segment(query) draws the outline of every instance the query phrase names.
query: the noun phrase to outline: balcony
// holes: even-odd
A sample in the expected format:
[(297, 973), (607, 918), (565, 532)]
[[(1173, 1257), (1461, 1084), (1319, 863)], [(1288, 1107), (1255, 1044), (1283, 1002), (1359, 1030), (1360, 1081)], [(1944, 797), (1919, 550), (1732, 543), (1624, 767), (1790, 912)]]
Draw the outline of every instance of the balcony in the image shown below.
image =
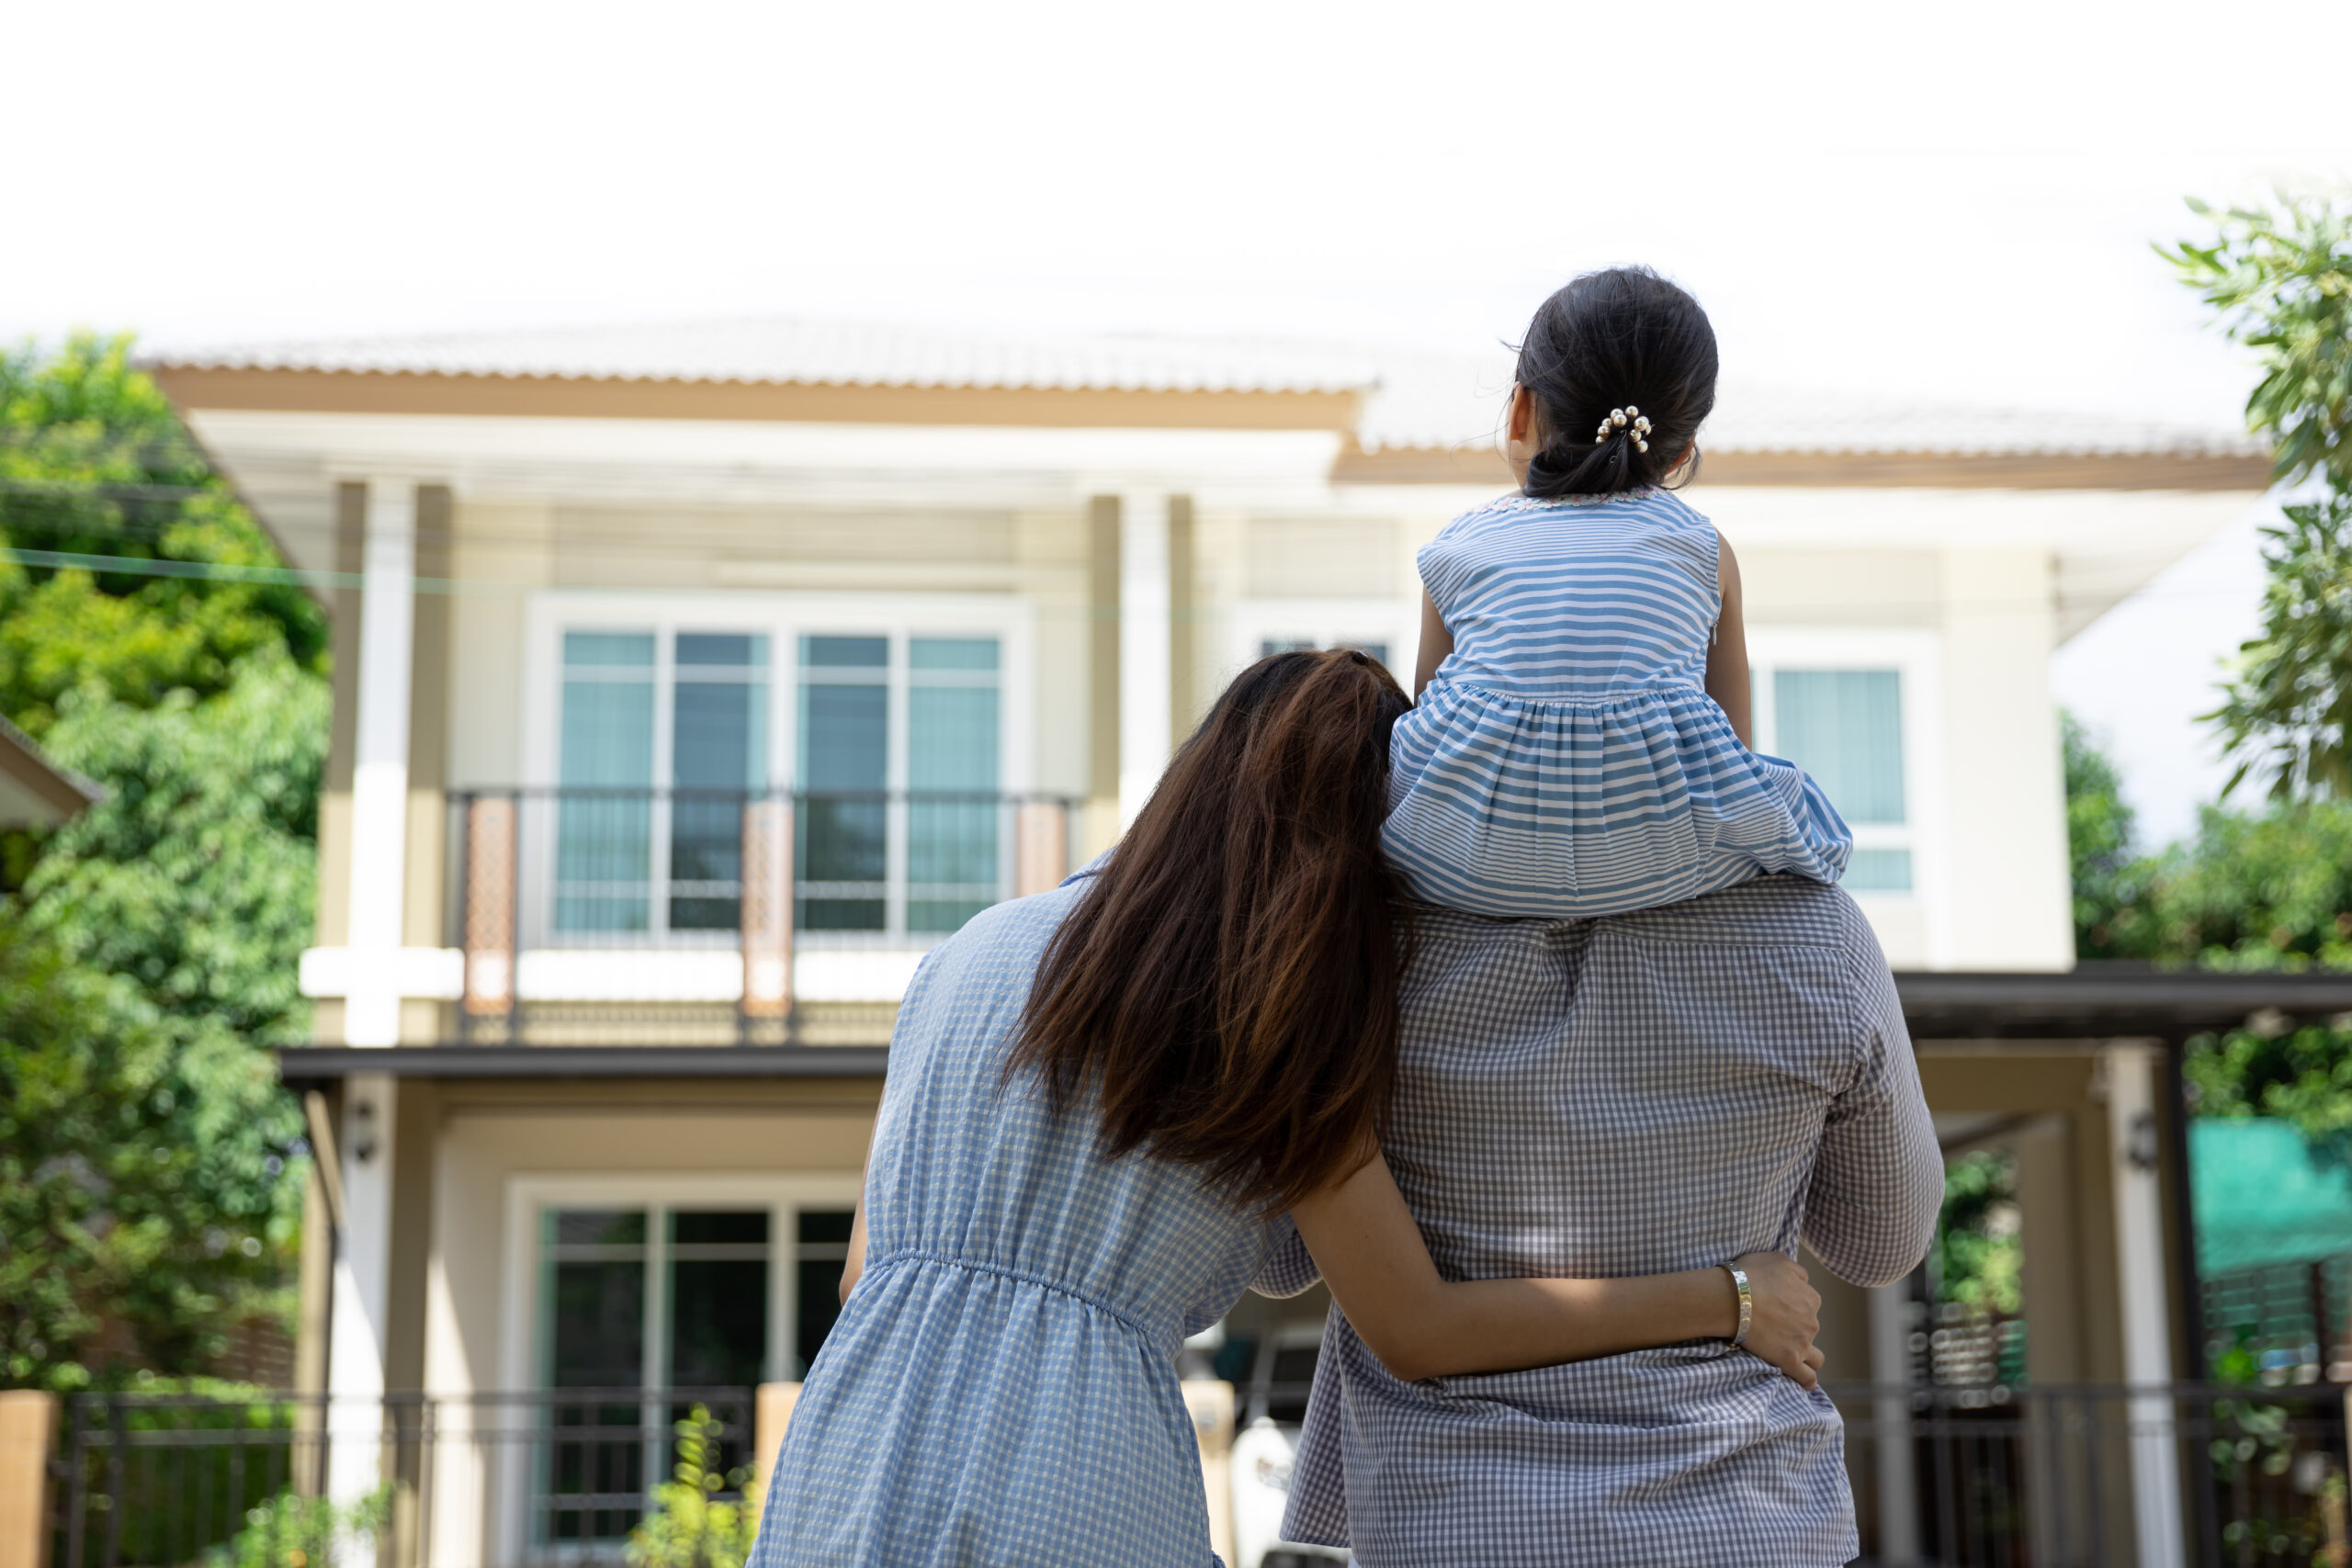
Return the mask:
[(879, 1043), (922, 953), (990, 904), (1055, 886), (1071, 869), (1073, 810), (1061, 797), (951, 791), (784, 792), (587, 788), (513, 789), (467, 792), (453, 797), (449, 965), (436, 992), (451, 1003), (456, 1041), (469, 1044)]

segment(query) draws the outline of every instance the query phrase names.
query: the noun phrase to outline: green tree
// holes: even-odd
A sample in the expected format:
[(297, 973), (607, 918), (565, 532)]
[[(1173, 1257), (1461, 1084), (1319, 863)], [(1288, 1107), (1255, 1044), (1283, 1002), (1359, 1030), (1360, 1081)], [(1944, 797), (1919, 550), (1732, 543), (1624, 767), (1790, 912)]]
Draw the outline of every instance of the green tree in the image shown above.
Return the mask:
[(2287, 508), (2284, 525), (2267, 530), (2269, 575), (2260, 634), (2245, 645), (2222, 704), (2210, 716), (2238, 764), (2223, 792), (2226, 797), (2249, 775), (2267, 774), (2273, 796), (2352, 795), (2352, 200), (2280, 197), (2273, 208), (2219, 210), (2194, 201), (2191, 209), (2215, 226), (2210, 243), (2183, 243), (2159, 252), (2214, 310), (2227, 334), (2255, 350), (2263, 372), (2246, 404), (2248, 424), (2274, 440), (2274, 479), (2288, 485), (2317, 478), (2327, 494)]
[[(2120, 800), (2114, 770), (2079, 727), (2068, 722), (2065, 733), (2066, 774), (2080, 956), (2240, 971), (2352, 968), (2352, 800), (2273, 801), (2255, 811), (2207, 807), (2194, 838), (2151, 856), (2132, 854), (2128, 810)], [(2330, 1021), (2289, 1030), (2243, 1029), (2194, 1042), (2187, 1066), (2200, 1115), (2281, 1117), (2352, 1155), (2352, 1033)]]
[(129, 339), (80, 334), (46, 358), (29, 345), (0, 355), (0, 544), (9, 547), (0, 564), (0, 710), (37, 739), (44, 739), (62, 694), (95, 682), (118, 700), (148, 706), (180, 690), (205, 697), (227, 689), (245, 656), (277, 648), (306, 671), (323, 670), (328, 630), (321, 606), (298, 587), (58, 565), (55, 556), (232, 567), (281, 567), (275, 546), (209, 467), (153, 381), (130, 365)]
[[(0, 358), (0, 711), (39, 735), (52, 756), (103, 784), (107, 798), (59, 829), (10, 836), (0, 878), (0, 917), (21, 983), (0, 979), (7, 1008), (0, 1061), (0, 1382), (71, 1387), (125, 1379), (135, 1367), (176, 1374), (205, 1371), (232, 1325), (282, 1285), (295, 1244), (300, 1122), (263, 1047), (301, 1038), (307, 1021), (293, 985), (297, 958), (311, 936), (318, 790), (327, 723), (324, 616), (300, 591), (209, 578), (206, 564), (277, 566), (267, 538), (208, 468), (153, 386), (129, 364), (127, 341), (79, 337), (46, 360), (27, 349)], [(107, 1344), (129, 1337), (132, 1360), (117, 1366), (94, 1359), (102, 1327)], [(179, 563), (180, 577), (105, 566), (115, 561)]]
[(2215, 229), (2206, 245), (2185, 242), (2157, 250), (2215, 311), (2227, 335), (2255, 350), (2264, 374), (2246, 402), (2249, 428), (2272, 434), (2276, 443), (2275, 479), (2289, 484), (2318, 473), (2338, 492), (2352, 491), (2352, 200), (2335, 197), (2291, 197), (2281, 194), (2272, 207), (2221, 209), (2193, 199), (2188, 205)]
[(2142, 863), (2132, 852), (2133, 815), (2121, 795), (2120, 779), (2113, 767), (2073, 714), (2061, 714), (2062, 739), (2077, 958), (2120, 957), (2113, 924), (2117, 913), (2132, 900), (2138, 887), (2133, 875)]

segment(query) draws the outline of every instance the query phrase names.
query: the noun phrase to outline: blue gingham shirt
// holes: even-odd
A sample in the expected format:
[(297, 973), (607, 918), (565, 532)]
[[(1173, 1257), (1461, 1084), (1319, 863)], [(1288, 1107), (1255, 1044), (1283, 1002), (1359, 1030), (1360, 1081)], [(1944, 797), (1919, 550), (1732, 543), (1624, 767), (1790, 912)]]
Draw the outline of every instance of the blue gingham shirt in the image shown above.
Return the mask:
[[(1588, 921), (1514, 921), (1423, 908), (1405, 987), (1401, 1072), (1386, 1156), (1446, 1278), (1638, 1275), (1713, 1265), (1747, 1251), (1807, 1245), (1837, 1274), (1862, 1286), (1899, 1280), (1925, 1255), (1942, 1195), (1942, 1165), (1891, 977), (1870, 927), (1847, 894), (1814, 882), (1773, 876), (1681, 904)], [(1363, 1565), (1845, 1563), (1858, 1550), (1838, 1411), (1757, 1359), (1706, 1342), (1506, 1374), (1397, 1382), (1333, 1309), (1297, 1457), (1284, 1536), (1351, 1550)], [(1259, 1288), (1282, 1294), (1305, 1287), (1314, 1268), (1293, 1237), (1270, 1261)]]

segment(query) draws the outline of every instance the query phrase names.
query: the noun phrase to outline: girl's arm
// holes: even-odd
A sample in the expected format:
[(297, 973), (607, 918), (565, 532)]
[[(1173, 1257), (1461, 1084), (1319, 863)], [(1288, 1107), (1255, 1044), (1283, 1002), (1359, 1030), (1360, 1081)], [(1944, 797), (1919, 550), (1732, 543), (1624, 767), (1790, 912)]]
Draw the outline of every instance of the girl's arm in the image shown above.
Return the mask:
[[(1384, 1157), (1375, 1157), (1351, 1175), (1293, 1206), (1292, 1213), (1302, 1238), (1352, 1327), (1393, 1375), (1404, 1381), (1556, 1364), (1700, 1338), (1732, 1337), (1736, 1325), (1738, 1298), (1723, 1268), (1614, 1280), (1510, 1279), (1448, 1283), (1441, 1279)], [(1802, 1268), (1780, 1253), (1756, 1253), (1736, 1260), (1750, 1278), (1755, 1312), (1746, 1348), (1807, 1388), (1815, 1387), (1823, 1356), (1814, 1346), (1819, 1302)]]
[(1753, 750), (1750, 674), (1745, 640), (1742, 586), (1736, 558), (1727, 542), (1719, 536), (1719, 578), (1721, 610), (1706, 666), (1704, 683), (1707, 694), (1723, 709), (1741, 743)]
[(1425, 589), (1421, 606), (1421, 621), (1414, 691), (1416, 701), (1430, 684), (1440, 663), (1453, 651), (1453, 638)]

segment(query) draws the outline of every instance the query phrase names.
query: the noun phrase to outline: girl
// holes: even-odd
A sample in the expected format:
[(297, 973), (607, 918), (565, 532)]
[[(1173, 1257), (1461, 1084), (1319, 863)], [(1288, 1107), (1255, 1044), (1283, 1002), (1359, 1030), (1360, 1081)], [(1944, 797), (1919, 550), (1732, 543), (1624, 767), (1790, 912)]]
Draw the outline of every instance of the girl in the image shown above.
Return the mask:
[(1505, 450), (1521, 490), (1455, 519), (1418, 557), (1425, 588), (1416, 708), (1396, 726), (1386, 851), (1417, 898), (1487, 915), (1567, 918), (1617, 913), (1699, 896), (1770, 871), (1836, 882), (1850, 853), (1850, 834), (1818, 786), (1792, 764), (1749, 750), (1749, 689), (1736, 558), (1711, 524), (1663, 487), (1696, 468), (1695, 435), (1714, 403), (1718, 350), (1707, 317), (1690, 295), (1643, 267), (1586, 274), (1554, 294), (1538, 310), (1521, 346)]
[[(1173, 1364), (1182, 1339), (1221, 1317), (1290, 1234), (1284, 1207), (1364, 1342), (1404, 1378), (1521, 1367), (1736, 1333), (1738, 1293), (1722, 1268), (1611, 1281), (1439, 1279), (1376, 1146), (1395, 1070), (1400, 951), (1390, 878), (1378, 853), (1390, 726), (1408, 705), (1391, 679), (1361, 654), (1276, 654), (1247, 671), (1217, 702), (1106, 865), (1056, 891), (989, 909), (928, 955), (902, 1005), (845, 1279), (846, 1306), (803, 1391), (778, 1460), (752, 1568), (810, 1564), (999, 1564), (1208, 1568), (1212, 1559), (1196, 1444)], [(1816, 1298), (1792, 1260), (1769, 1252), (1739, 1258), (1756, 1295), (1748, 1348), (1812, 1387)]]

